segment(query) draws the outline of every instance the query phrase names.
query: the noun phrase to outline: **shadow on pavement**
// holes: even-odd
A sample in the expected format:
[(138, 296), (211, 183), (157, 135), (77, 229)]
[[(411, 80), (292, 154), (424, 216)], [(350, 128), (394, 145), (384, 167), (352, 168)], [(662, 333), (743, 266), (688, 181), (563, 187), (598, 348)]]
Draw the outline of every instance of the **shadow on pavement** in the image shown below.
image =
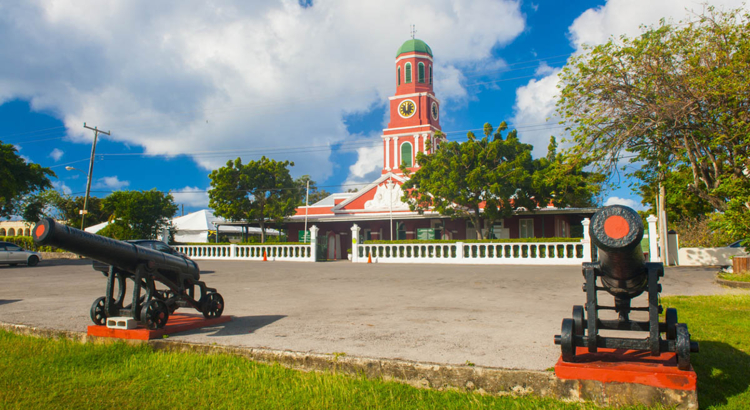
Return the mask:
[(286, 317), (286, 315), (264, 315), (260, 316), (249, 316), (241, 317), (233, 316), (231, 321), (220, 325), (202, 328), (179, 333), (179, 335), (198, 335), (202, 334), (214, 337), (219, 336), (231, 336), (251, 334), (257, 330)]
[(8, 304), (20, 301), (23, 299), (14, 299), (6, 300), (0, 299), (0, 305)]

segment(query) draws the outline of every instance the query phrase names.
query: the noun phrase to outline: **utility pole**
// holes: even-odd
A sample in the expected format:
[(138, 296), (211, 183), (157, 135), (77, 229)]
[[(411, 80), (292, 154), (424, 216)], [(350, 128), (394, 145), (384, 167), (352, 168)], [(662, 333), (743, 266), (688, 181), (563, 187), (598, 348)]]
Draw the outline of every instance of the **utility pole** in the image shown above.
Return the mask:
[(84, 230), (84, 223), (86, 214), (88, 213), (87, 208), (87, 204), (89, 197), (92, 178), (96, 146), (99, 132), (100, 133), (110, 136), (110, 131), (105, 132), (100, 130), (96, 127), (92, 128), (88, 126), (84, 122), (84, 128), (92, 130), (96, 133), (93, 141), (91, 154), (88, 175), (87, 180), (87, 184), (84, 203), (83, 210), (80, 211), (82, 219), (81, 226), (81, 230)]
[(309, 185), (310, 183), (309, 178), (306, 185), (306, 195), (305, 208), (306, 206), (305, 213), (305, 221), (303, 235), (303, 242), (308, 242), (307, 233), (308, 218), (309, 200)]

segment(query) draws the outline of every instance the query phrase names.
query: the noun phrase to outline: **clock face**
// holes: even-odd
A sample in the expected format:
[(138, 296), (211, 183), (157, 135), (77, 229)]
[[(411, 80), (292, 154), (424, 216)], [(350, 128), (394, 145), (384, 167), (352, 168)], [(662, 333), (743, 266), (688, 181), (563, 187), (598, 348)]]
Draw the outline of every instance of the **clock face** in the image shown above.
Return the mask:
[(436, 102), (432, 102), (431, 109), (433, 119), (437, 121), (438, 119), (438, 107)]
[(403, 101), (399, 104), (398, 111), (399, 115), (403, 118), (409, 118), (413, 116), (416, 112), (416, 107), (415, 103), (411, 100), (408, 99)]

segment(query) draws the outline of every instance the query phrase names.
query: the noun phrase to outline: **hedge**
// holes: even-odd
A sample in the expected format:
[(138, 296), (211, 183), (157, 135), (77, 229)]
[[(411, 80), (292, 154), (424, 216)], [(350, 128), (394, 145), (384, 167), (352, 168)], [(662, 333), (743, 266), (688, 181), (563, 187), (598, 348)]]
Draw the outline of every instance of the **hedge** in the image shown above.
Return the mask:
[(33, 242), (33, 238), (29, 236), (0, 236), (0, 241), (13, 243), (27, 250), (39, 252), (67, 252), (64, 250), (60, 249), (49, 246), (38, 246)]
[(527, 238), (505, 239), (477, 240), (398, 240), (394, 241), (384, 240), (372, 240), (364, 241), (363, 245), (376, 244), (427, 244), (448, 243), (453, 244), (458, 242), (467, 243), (536, 243), (559, 242), (577, 243), (581, 241), (582, 238), (559, 238), (554, 237), (550, 238)]

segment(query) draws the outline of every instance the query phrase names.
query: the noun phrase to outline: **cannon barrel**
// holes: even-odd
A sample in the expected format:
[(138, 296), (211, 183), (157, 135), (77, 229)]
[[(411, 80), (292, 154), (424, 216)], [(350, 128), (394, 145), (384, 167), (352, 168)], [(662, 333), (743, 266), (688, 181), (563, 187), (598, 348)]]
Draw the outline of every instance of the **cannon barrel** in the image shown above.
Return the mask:
[(48, 245), (63, 249), (119, 268), (129, 272), (134, 273), (139, 264), (147, 264), (149, 268), (177, 272), (183, 275), (188, 275), (197, 281), (201, 277), (197, 264), (189, 260), (125, 242), (90, 233), (58, 223), (51, 218), (43, 218), (34, 227), (32, 233), (34, 242), (38, 245)]
[(618, 299), (630, 299), (638, 296), (646, 289), (648, 281), (646, 264), (641, 246), (641, 242), (644, 232), (644, 227), (640, 216), (631, 208), (619, 205), (613, 205), (601, 209), (592, 216), (590, 227), (590, 237), (599, 250), (598, 255), (602, 277), (602, 282), (607, 291)]

